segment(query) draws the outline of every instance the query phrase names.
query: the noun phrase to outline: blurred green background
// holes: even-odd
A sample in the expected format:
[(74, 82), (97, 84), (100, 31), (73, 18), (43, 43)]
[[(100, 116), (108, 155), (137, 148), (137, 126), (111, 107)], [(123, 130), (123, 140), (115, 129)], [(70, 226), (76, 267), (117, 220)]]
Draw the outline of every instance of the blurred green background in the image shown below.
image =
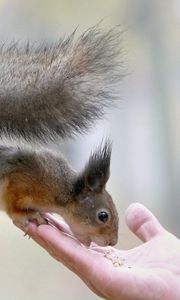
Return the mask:
[[(180, 99), (180, 2), (176, 0), (169, 1), (163, 0), (106, 0), (76, 1), (40, 0), (36, 1), (12, 0), (0, 0), (0, 37), (1, 41), (29, 39), (33, 41), (46, 40), (51, 41), (56, 40), (63, 34), (70, 32), (79, 25), (79, 33), (103, 19), (102, 26), (108, 28), (114, 25), (121, 24), (126, 28), (125, 45), (130, 74), (124, 83), (120, 97), (119, 108), (109, 113), (104, 122), (98, 122), (94, 128), (87, 134), (72, 141), (68, 140), (60, 147), (59, 143), (50, 147), (62, 148), (65, 153), (75, 168), (81, 169), (87, 159), (91, 151), (106, 135), (110, 135), (113, 140), (113, 149), (111, 169), (111, 177), (108, 184), (108, 188), (116, 203), (120, 216), (119, 248), (127, 248), (140, 243), (129, 232), (125, 226), (123, 217), (125, 210), (129, 204), (135, 201), (141, 202), (153, 211), (167, 229), (180, 236), (180, 206), (179, 202), (180, 188)], [(0, 239), (1, 237), (0, 276), (1, 285), (0, 294), (0, 299), (7, 300), (23, 300), (42, 299), (46, 300), (67, 299), (97, 299), (76, 276), (51, 258), (31, 240), (27, 240), (19, 230), (15, 228), (5, 214), (1, 213)]]

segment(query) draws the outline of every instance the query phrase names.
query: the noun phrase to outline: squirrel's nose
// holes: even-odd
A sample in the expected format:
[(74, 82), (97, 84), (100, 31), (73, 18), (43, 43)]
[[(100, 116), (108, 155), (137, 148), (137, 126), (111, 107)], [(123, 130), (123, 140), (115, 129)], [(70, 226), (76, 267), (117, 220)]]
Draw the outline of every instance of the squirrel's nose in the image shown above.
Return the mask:
[(109, 246), (113, 246), (117, 243), (115, 243), (111, 241), (110, 241), (108, 245)]
[(113, 246), (117, 244), (117, 237), (115, 237), (111, 239), (108, 244), (109, 246)]

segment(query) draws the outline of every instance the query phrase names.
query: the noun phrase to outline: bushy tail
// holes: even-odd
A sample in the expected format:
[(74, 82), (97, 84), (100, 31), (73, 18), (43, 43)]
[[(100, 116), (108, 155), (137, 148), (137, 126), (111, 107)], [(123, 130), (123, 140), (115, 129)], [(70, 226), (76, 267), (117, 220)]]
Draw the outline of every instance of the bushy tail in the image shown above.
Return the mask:
[(0, 50), (0, 135), (4, 134), (18, 137), (22, 137), (27, 140), (40, 140), (55, 139), (57, 135), (62, 137), (69, 136), (77, 132), (81, 132), (87, 129), (93, 122), (96, 118), (101, 118), (106, 107), (113, 105), (119, 95), (117, 92), (122, 79), (125, 75), (122, 54), (122, 32), (120, 28), (114, 28), (106, 32), (102, 31), (99, 27), (93, 27), (82, 34), (79, 38), (75, 39), (75, 33), (56, 44), (50, 46), (35, 48), (28, 45), (22, 49), (16, 45), (7, 46), (3, 45)]

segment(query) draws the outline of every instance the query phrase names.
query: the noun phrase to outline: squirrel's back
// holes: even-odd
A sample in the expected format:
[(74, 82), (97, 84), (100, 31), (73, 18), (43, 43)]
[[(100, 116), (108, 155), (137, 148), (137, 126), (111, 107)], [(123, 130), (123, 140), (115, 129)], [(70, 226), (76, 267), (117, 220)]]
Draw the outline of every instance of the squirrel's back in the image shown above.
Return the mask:
[(50, 46), (36, 48), (29, 45), (22, 49), (15, 44), (10, 46), (6, 45), (1, 46), (0, 53), (0, 135), (21, 137), (27, 140), (39, 140), (54, 139), (58, 135), (62, 137), (69, 136), (76, 132), (81, 132), (87, 129), (93, 123), (94, 119), (101, 118), (105, 108), (108, 106), (112, 106), (118, 94), (117, 92), (122, 78), (124, 75), (123, 65), (121, 61), (122, 31), (118, 28), (114, 28), (105, 33), (97, 27), (93, 27), (81, 35), (79, 38), (75, 39), (75, 32), (67, 38), (57, 43)]

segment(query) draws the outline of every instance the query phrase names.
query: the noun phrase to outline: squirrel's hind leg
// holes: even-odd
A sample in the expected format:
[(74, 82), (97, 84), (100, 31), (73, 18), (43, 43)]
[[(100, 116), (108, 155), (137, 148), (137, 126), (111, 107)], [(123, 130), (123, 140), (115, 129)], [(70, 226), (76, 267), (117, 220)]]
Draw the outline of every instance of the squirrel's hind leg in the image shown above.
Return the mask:
[[(25, 181), (24, 183), (15, 173), (14, 177), (12, 173), (9, 179), (7, 176), (3, 183), (2, 201), (4, 202), (5, 209), (7, 213), (14, 223), (23, 229), (25, 233), (27, 233), (29, 221), (33, 221), (38, 225), (49, 223), (40, 213), (40, 207), (38, 204), (35, 185), (30, 182)], [(38, 197), (40, 199), (42, 199), (44, 195), (42, 195), (39, 192)]]

